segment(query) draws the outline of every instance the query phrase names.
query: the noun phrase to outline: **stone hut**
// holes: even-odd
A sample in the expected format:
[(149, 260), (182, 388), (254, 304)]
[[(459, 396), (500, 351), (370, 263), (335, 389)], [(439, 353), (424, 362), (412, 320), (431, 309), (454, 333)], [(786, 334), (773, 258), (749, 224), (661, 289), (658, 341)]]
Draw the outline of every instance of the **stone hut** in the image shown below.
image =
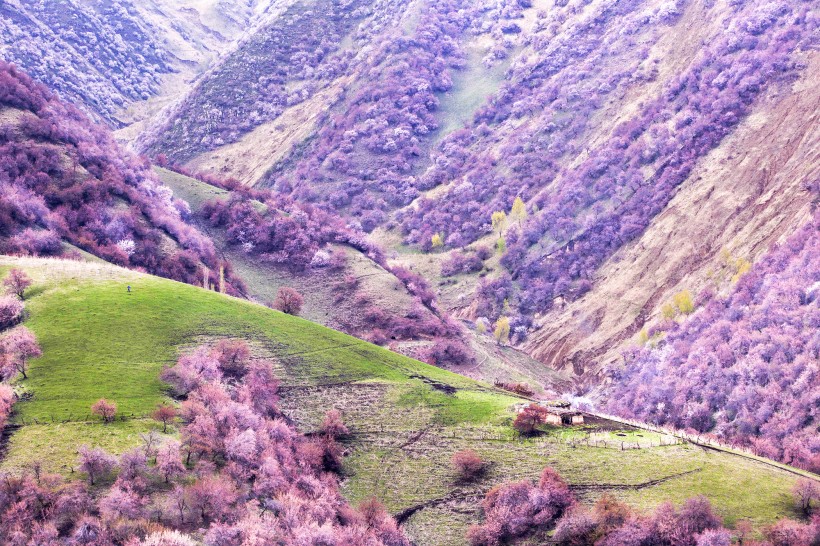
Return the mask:
[[(581, 411), (571, 410), (569, 402), (560, 401), (558, 402), (536, 402), (547, 410), (546, 423), (555, 426), (563, 426), (584, 425), (584, 415)], [(516, 404), (516, 412), (521, 412), (529, 403)]]
[(559, 426), (565, 426), (580, 425), (584, 424), (584, 416), (582, 412), (577, 411), (565, 408), (551, 406), (547, 406), (548, 413), (547, 418), (547, 423)]

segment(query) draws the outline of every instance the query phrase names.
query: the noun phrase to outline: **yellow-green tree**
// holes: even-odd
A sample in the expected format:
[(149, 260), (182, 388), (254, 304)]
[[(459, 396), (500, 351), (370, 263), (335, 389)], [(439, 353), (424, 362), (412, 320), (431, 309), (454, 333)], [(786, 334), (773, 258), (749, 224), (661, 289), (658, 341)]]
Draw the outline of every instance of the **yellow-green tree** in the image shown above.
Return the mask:
[(519, 196), (515, 198), (511, 210), (510, 217), (516, 221), (520, 224), (524, 220), (525, 220), (528, 214), (524, 201)]
[(494, 336), (498, 344), (504, 344), (508, 343), (509, 339), (510, 331), (510, 323), (508, 317), (500, 317), (496, 323), (494, 332)]
[(661, 311), (664, 318), (671, 319), (677, 315), (677, 311), (672, 303), (666, 303), (661, 306)]
[(737, 259), (734, 265), (735, 269), (735, 274), (732, 276), (731, 281), (733, 283), (737, 283), (741, 277), (745, 274), (750, 271), (752, 263), (742, 257)]
[(435, 233), (431, 238), (431, 244), (433, 248), (439, 248), (443, 246), (444, 245), (444, 241), (442, 235), (438, 233)]
[(638, 337), (638, 341), (641, 345), (645, 345), (649, 340), (649, 337), (648, 332), (646, 328), (643, 328), (639, 333)]
[(505, 211), (494, 211), (491, 216), (492, 226), (493, 230), (497, 232), (500, 238), (503, 231), (506, 226), (507, 217)]
[(683, 314), (688, 314), (694, 312), (694, 305), (692, 295), (689, 290), (685, 290), (678, 293), (673, 296), (673, 301), (678, 310)]

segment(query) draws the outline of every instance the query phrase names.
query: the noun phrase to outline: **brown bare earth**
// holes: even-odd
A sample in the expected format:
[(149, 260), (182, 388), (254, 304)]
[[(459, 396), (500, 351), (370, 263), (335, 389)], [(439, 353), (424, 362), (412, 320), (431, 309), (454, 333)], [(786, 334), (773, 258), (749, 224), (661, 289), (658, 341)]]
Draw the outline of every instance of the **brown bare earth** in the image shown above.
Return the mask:
[(318, 119), (338, 98), (352, 78), (344, 77), (314, 95), (306, 101), (288, 108), (275, 120), (264, 124), (242, 137), (239, 141), (221, 147), (201, 155), (189, 162), (186, 167), (196, 172), (213, 174), (223, 177), (232, 177), (247, 185), (255, 185), (271, 167), (286, 157), (293, 147), (299, 145), (313, 133)]

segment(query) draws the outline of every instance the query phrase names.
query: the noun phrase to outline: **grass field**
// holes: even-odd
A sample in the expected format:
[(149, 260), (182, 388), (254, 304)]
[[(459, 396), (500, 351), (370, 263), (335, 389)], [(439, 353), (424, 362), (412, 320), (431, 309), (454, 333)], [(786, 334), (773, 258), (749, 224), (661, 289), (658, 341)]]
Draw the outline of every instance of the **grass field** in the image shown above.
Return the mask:
[[(353, 502), (376, 495), (395, 513), (420, 506), (405, 524), (418, 544), (463, 544), (465, 527), (478, 518), (475, 500), (500, 481), (536, 476), (546, 465), (554, 466), (572, 484), (580, 498), (590, 502), (603, 492), (610, 492), (640, 509), (650, 509), (668, 498), (678, 503), (695, 494), (706, 494), (729, 523), (748, 517), (760, 527), (786, 515), (794, 517), (789, 490), (797, 477), (764, 464), (686, 444), (620, 451), (613, 442), (607, 447), (591, 447), (578, 442), (588, 431), (559, 429), (531, 440), (519, 439), (509, 427), (517, 399), (475, 381), (426, 365), (296, 317), (287, 316), (265, 307), (186, 285), (99, 264), (47, 260), (0, 258), (0, 273), (13, 265), (23, 267), (36, 281), (27, 294), (28, 326), (37, 334), (45, 354), (31, 363), (30, 379), (18, 383), (32, 397), (17, 404), (16, 423), (26, 423), (12, 435), (1, 470), (18, 471), (41, 459), (47, 468), (71, 475), (78, 445), (89, 442), (117, 453), (139, 443), (139, 433), (158, 427), (144, 416), (167, 395), (157, 376), (164, 365), (174, 362), (178, 354), (197, 344), (223, 337), (242, 337), (250, 341), (255, 356), (271, 359), (282, 382), (281, 407), (305, 431), (314, 430), (327, 409), (339, 408), (353, 433), (345, 446), (347, 452), (343, 490)], [(475, 484), (458, 484), (448, 462), (453, 452), (467, 447), (477, 450), (490, 464), (488, 473)], [(86, 419), (90, 405), (102, 396), (117, 402), (121, 413), (134, 418), (108, 425)], [(636, 440), (638, 432), (594, 432), (594, 438)], [(452, 395), (441, 391), (444, 384), (457, 390)]]

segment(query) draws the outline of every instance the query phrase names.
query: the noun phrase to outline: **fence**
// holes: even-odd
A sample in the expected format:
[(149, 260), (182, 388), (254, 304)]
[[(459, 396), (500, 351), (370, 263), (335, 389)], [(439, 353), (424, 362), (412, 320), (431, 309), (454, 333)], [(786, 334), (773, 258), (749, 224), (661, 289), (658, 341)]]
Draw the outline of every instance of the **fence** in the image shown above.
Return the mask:
[(643, 422), (628, 419), (603, 413), (593, 412), (586, 412), (591, 415), (612, 421), (628, 425), (636, 428), (669, 435), (701, 447), (713, 449), (760, 462), (794, 474), (820, 481), (820, 476), (809, 471), (777, 462), (767, 458), (752, 448), (740, 445), (736, 442), (723, 442), (716, 438), (711, 436), (690, 433), (669, 427), (662, 427)]
[[(597, 438), (591, 434), (565, 434), (560, 431), (543, 435), (529, 436), (524, 436), (507, 427), (501, 427), (488, 424), (482, 427), (438, 428), (429, 428), (424, 435), (429, 434), (438, 438), (466, 441), (486, 441), (532, 443), (545, 447), (549, 445), (565, 445), (573, 448), (582, 447), (622, 450), (644, 449), (684, 444), (685, 441), (672, 435), (661, 436), (656, 440), (651, 439), (647, 441), (629, 440), (621, 440), (610, 438)], [(367, 436), (386, 436), (397, 437), (402, 434), (417, 433), (421, 431), (400, 427), (394, 427), (381, 425), (370, 427), (359, 427), (349, 426), (351, 435), (360, 437)]]

